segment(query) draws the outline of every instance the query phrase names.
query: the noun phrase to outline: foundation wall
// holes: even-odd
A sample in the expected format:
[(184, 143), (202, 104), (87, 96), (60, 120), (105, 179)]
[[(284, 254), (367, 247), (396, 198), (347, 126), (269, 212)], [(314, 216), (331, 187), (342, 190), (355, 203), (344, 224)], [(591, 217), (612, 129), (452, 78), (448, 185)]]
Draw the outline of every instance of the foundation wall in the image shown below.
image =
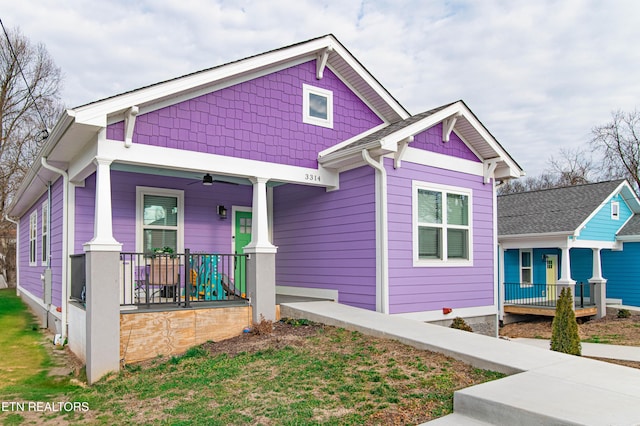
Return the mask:
[[(242, 334), (245, 327), (251, 325), (251, 307), (247, 306), (221, 308), (181, 310), (154, 312), (124, 312), (120, 314), (120, 356), (123, 363), (133, 363), (153, 358), (159, 355), (176, 355), (184, 352), (191, 347), (210, 341), (218, 341), (234, 337)], [(279, 320), (279, 308), (275, 314)]]

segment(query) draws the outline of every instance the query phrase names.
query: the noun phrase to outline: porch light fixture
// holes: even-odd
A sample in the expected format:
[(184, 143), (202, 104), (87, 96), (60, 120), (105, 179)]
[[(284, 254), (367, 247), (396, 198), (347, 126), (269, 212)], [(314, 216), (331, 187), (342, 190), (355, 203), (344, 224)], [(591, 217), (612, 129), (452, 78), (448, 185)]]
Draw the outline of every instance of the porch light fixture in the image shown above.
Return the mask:
[(202, 183), (206, 186), (211, 186), (213, 183), (213, 178), (211, 174), (208, 173), (204, 175)]
[(220, 219), (226, 219), (227, 217), (227, 210), (224, 205), (218, 205), (217, 208), (217, 213)]

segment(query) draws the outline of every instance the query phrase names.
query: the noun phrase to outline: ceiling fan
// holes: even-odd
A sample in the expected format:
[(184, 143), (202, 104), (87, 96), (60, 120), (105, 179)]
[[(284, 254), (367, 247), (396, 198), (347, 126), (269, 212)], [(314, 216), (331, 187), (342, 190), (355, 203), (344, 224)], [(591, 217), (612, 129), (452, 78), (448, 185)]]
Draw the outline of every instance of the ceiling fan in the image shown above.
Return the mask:
[(201, 181), (199, 180), (190, 183), (187, 185), (192, 185), (198, 183), (202, 183), (202, 185), (207, 186), (212, 186), (214, 182), (217, 183), (227, 184), (232, 185), (238, 185), (238, 183), (225, 181), (221, 180), (214, 180), (213, 176), (209, 173), (206, 173), (203, 177)]

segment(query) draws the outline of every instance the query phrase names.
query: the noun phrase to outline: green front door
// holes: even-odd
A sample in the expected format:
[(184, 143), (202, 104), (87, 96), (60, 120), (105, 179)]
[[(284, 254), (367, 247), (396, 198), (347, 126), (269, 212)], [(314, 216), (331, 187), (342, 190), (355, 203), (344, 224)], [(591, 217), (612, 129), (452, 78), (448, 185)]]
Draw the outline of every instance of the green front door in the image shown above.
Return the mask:
[[(251, 241), (252, 223), (252, 213), (244, 211), (235, 211), (235, 229), (234, 250), (235, 254), (244, 254), (244, 247)], [(240, 291), (242, 297), (246, 297), (246, 263), (244, 258), (240, 258), (235, 261), (234, 276), (236, 286)]]

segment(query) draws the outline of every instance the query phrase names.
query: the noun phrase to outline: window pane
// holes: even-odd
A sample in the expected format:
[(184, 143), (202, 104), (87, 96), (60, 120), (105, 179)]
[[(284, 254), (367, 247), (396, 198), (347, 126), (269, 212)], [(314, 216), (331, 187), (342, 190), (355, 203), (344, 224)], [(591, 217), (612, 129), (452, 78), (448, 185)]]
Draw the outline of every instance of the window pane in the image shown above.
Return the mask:
[(521, 252), (521, 258), (522, 256), (521, 262), (521, 266), (524, 267), (531, 267), (531, 252), (527, 252)]
[(424, 259), (442, 259), (442, 243), (441, 241), (442, 229), (438, 228), (423, 227), (419, 227), (418, 243), (419, 247), (419, 258)]
[(442, 193), (420, 189), (418, 191), (418, 222), (435, 223), (439, 224), (442, 223), (442, 210), (441, 201)]
[(177, 201), (177, 197), (170, 197), (150, 195), (144, 195), (144, 225), (177, 226), (177, 218), (178, 214)]
[(448, 224), (461, 225), (468, 226), (468, 196), (464, 195), (456, 194), (447, 194), (447, 220)]
[(522, 282), (525, 283), (529, 284), (532, 282), (531, 277), (531, 269), (522, 269)]
[(447, 254), (448, 258), (468, 259), (468, 230), (462, 229), (447, 229)]
[(324, 119), (328, 119), (328, 113), (327, 106), (328, 104), (327, 97), (319, 95), (313, 93), (309, 93), (309, 116)]
[(151, 252), (157, 249), (161, 249), (168, 246), (176, 252), (177, 250), (177, 230), (148, 229), (144, 229), (144, 252)]

